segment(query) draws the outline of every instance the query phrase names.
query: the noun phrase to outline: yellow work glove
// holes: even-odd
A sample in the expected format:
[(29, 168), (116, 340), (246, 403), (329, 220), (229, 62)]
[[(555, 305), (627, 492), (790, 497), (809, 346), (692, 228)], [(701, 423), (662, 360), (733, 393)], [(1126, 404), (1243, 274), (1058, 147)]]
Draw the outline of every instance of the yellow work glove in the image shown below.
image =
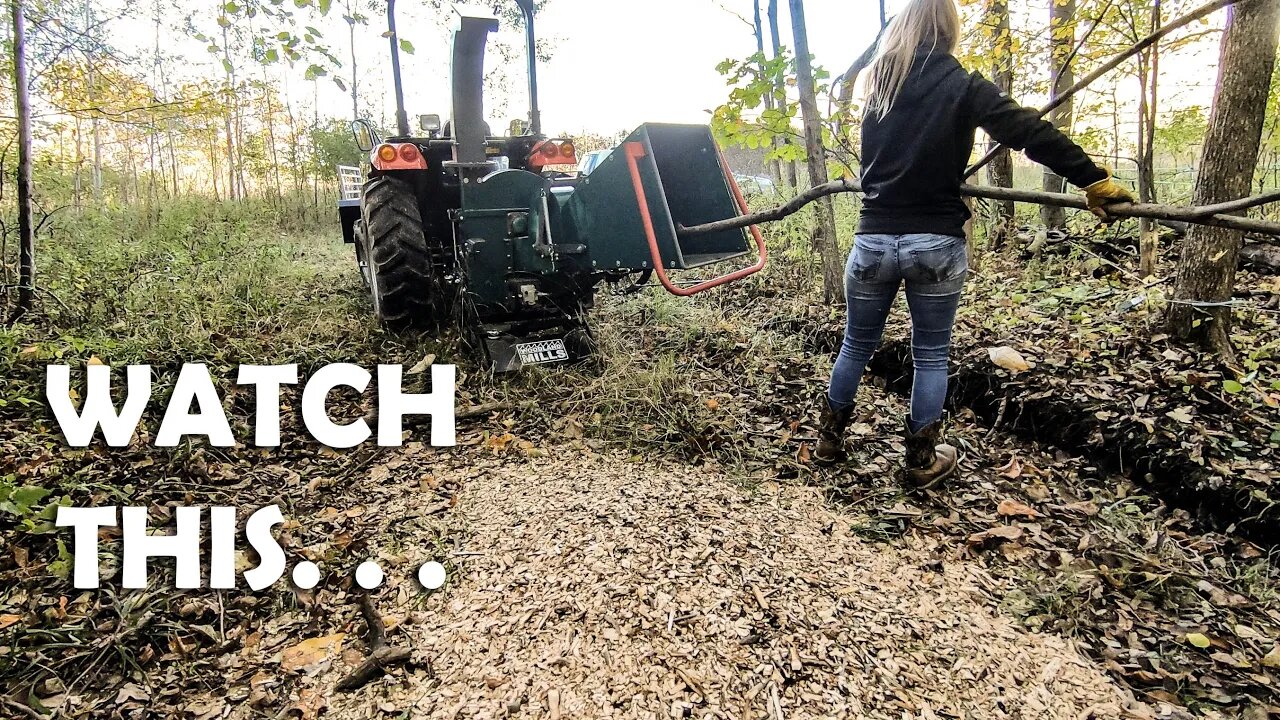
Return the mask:
[(1086, 204), (1089, 210), (1101, 220), (1106, 221), (1110, 219), (1105, 210), (1107, 204), (1122, 202), (1133, 203), (1137, 201), (1130, 191), (1113, 180), (1110, 170), (1108, 168), (1106, 178), (1089, 185), (1083, 188), (1086, 196)]

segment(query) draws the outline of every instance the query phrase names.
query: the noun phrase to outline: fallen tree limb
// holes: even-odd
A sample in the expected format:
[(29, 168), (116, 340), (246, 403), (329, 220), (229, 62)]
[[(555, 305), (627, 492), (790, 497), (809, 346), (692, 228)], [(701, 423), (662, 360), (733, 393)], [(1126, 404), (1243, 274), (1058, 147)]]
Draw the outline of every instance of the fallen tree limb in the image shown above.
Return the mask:
[[(1167, 24), (1109, 60), (1062, 93), (1056, 96), (1039, 109), (1039, 116), (1044, 116), (1086, 87), (1130, 58), (1136, 55), (1174, 31), (1179, 29), (1235, 2), (1237, 0), (1212, 0)], [(971, 177), (997, 155), (1003, 146), (997, 143), (980, 159), (965, 171), (965, 178)]]
[(373, 604), (371, 593), (361, 595), (360, 608), (368, 629), (367, 643), (370, 649), (369, 655), (364, 662), (336, 685), (336, 689), (344, 692), (358, 689), (383, 673), (387, 667), (407, 661), (411, 656), (411, 651), (405, 648), (386, 645), (384, 623)]
[(1245, 244), (1241, 249), (1240, 258), (1242, 264), (1257, 270), (1269, 273), (1275, 273), (1280, 272), (1280, 247), (1264, 244)]
[[(1217, 213), (1206, 214), (1206, 207), (1182, 207), (1151, 203), (1118, 203), (1106, 206), (1107, 212), (1114, 217), (1143, 217), (1157, 220), (1207, 225), (1269, 235), (1280, 236), (1280, 223)], [(689, 227), (678, 225), (676, 231), (684, 236), (735, 229), (781, 219), (797, 212), (807, 204), (823, 196), (844, 192), (861, 192), (860, 183), (847, 178), (807, 189), (785, 205), (755, 213)], [(965, 196), (1039, 204), (1086, 210), (1085, 198), (1078, 195), (965, 184), (961, 186), (960, 193)]]

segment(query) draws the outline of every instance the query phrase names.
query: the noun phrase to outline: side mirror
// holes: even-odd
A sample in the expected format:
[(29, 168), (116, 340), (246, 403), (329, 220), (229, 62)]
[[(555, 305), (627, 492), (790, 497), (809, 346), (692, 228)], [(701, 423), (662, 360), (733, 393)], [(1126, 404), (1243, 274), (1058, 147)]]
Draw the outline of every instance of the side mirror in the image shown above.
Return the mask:
[(424, 114), (419, 116), (419, 122), (421, 130), (433, 136), (441, 130), (442, 126), (441, 117), (437, 114)]
[(529, 133), (529, 126), (528, 122), (522, 119), (514, 119), (509, 123), (508, 133), (508, 137), (518, 137), (526, 135)]
[(359, 150), (363, 152), (371, 152), (373, 148), (379, 141), (379, 137), (367, 120), (362, 119), (358, 119), (351, 122), (351, 127), (355, 142)]

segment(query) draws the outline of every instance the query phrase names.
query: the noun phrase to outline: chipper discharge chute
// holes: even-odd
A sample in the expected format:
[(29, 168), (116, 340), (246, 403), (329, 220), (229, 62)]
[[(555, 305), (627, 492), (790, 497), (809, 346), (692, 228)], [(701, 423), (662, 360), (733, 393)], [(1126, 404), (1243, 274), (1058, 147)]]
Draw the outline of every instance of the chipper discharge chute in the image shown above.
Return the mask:
[[(755, 227), (681, 236), (677, 228), (726, 219), (746, 212), (746, 204), (706, 125), (643, 124), (588, 175), (579, 178), (553, 169), (577, 163), (573, 142), (543, 135), (537, 104), (536, 65), (529, 66), (531, 104), (528, 123), (515, 122), (507, 136), (494, 136), (483, 120), (483, 55), (486, 36), (498, 26), (493, 18), (460, 15), (453, 43), (453, 113), (447, 124), (432, 116), (421, 116), (425, 137), (411, 136), (397, 79), (397, 135), (382, 142), (366, 123), (356, 122), (357, 138), (370, 153), (372, 169), (357, 192), (346, 168), (340, 209), (345, 239), (356, 246), (356, 257), (380, 320), (397, 327), (414, 326), (437, 330), (456, 326), (484, 350), (496, 371), (512, 371), (528, 365), (570, 361), (590, 355), (593, 344), (584, 317), (601, 282), (621, 283), (654, 275), (669, 292), (685, 296), (741, 278), (765, 267), (764, 241)], [(671, 273), (733, 260), (740, 269), (691, 285), (678, 284)], [(534, 44), (532, 0), (518, 0), (525, 13), (529, 48)], [(398, 78), (394, 19), (390, 16), (393, 77)]]

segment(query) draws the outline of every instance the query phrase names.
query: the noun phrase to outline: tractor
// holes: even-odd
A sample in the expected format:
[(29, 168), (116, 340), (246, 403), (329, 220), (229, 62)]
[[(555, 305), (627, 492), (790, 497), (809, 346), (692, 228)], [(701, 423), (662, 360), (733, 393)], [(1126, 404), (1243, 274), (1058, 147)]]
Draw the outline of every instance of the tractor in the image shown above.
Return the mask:
[[(767, 252), (756, 227), (682, 236), (678, 228), (734, 217), (746, 211), (746, 204), (706, 125), (643, 124), (586, 176), (576, 177), (552, 169), (578, 162), (573, 141), (544, 135), (539, 112), (533, 0), (517, 0), (525, 21), (530, 105), (527, 121), (513, 122), (507, 136), (495, 136), (485, 122), (483, 99), (484, 54), (488, 35), (499, 27), (497, 19), (459, 10), (452, 41), (451, 116), (443, 123), (438, 115), (419, 116), (420, 135), (410, 133), (400, 73), (393, 1), (387, 7), (396, 108), (397, 134), (382, 140), (365, 120), (354, 121), (353, 130), (372, 167), (362, 184), (359, 168), (340, 167), (339, 212), (344, 240), (355, 247), (356, 261), (378, 319), (391, 328), (459, 329), (479, 347), (495, 371), (504, 373), (532, 365), (574, 361), (589, 356), (595, 347), (585, 317), (602, 282), (632, 290), (656, 275), (666, 290), (685, 297), (762, 270)], [(693, 284), (674, 280), (671, 273), (742, 257), (752, 252), (754, 238), (755, 262), (728, 274)]]

